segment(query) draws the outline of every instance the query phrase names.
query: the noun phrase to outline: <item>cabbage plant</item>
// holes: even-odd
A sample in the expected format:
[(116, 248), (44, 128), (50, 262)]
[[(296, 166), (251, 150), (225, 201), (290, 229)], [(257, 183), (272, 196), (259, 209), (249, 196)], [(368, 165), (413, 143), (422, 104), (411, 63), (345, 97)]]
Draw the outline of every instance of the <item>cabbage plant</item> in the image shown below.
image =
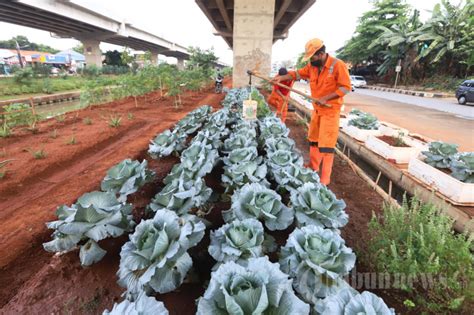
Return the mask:
[[(189, 180), (183, 176), (182, 176), (174, 181), (172, 181), (168, 184), (158, 193), (154, 197), (148, 207), (148, 208), (155, 212), (161, 209), (173, 210), (179, 214), (186, 214), (193, 208), (200, 207), (204, 205), (212, 194), (212, 190), (206, 186), (204, 180), (200, 178), (195, 180)], [(184, 176), (187, 173), (183, 173)]]
[(423, 151), (422, 153), (425, 157), (424, 162), (436, 168), (444, 169), (449, 167), (455, 156), (458, 152), (458, 147), (456, 144), (452, 144), (441, 142), (431, 142), (429, 145), (428, 151)]
[(227, 211), (223, 211), (223, 217), (226, 222), (230, 222), (236, 218), (240, 220), (249, 218), (253, 218), (261, 220), (269, 230), (283, 230), (290, 226), (294, 219), (294, 214), (293, 209), (289, 208), (282, 203), (280, 195), (274, 191), (258, 183), (254, 183), (246, 185), (232, 195), (231, 209)]
[(371, 114), (367, 113), (363, 113), (349, 120), (348, 125), (351, 126), (364, 130), (378, 130), (379, 126), (379, 123), (377, 118)]
[(317, 314), (324, 315), (364, 314), (383, 315), (395, 315), (394, 309), (388, 307), (383, 300), (383, 299), (368, 291), (365, 291), (360, 294), (355, 290), (351, 288), (347, 288), (341, 290), (335, 294), (327, 297), (316, 304), (314, 308)]
[(470, 153), (461, 154), (455, 159), (451, 162), (450, 168), (452, 172), (451, 175), (457, 179), (463, 182), (468, 183), (474, 183), (474, 152), (468, 152)]
[(81, 265), (88, 266), (101, 260), (107, 252), (98, 245), (99, 241), (109, 237), (118, 237), (133, 229), (134, 224), (131, 213), (132, 209), (132, 205), (119, 202), (114, 194), (110, 192), (97, 192), (87, 193), (80, 197), (77, 202), (69, 207), (64, 205), (59, 207), (56, 212), (58, 220), (47, 223), (46, 226), (50, 229), (54, 229), (53, 240), (42, 244), (45, 250), (51, 252), (64, 252), (72, 250), (81, 243), (79, 253)]
[(169, 313), (162, 302), (157, 300), (153, 297), (149, 297), (144, 293), (140, 293), (136, 299), (132, 299), (128, 298), (119, 303), (115, 303), (111, 311), (105, 310), (102, 315), (125, 315), (123, 314), (132, 315), (168, 315)]
[(265, 148), (267, 152), (268, 153), (272, 153), (278, 150), (291, 151), (295, 150), (295, 142), (293, 139), (285, 137), (281, 137), (275, 138), (272, 137), (265, 140)]
[(289, 192), (293, 192), (295, 191), (306, 183), (312, 183), (318, 185), (320, 181), (318, 174), (310, 168), (306, 168), (292, 163), (286, 167), (280, 169), (274, 172), (273, 173), (275, 181), (280, 185), (277, 187), (284, 189)]
[(126, 201), (128, 195), (134, 193), (145, 184), (152, 181), (154, 177), (154, 172), (147, 169), (147, 161), (143, 159), (142, 163), (135, 160), (126, 159), (109, 169), (105, 177), (101, 183), (101, 190), (113, 192), (119, 196), (118, 199), (122, 202)]
[(254, 138), (250, 137), (247, 135), (239, 133), (240, 134), (234, 134), (230, 137), (224, 141), (224, 148), (223, 152), (228, 153), (232, 151), (232, 150), (250, 147), (253, 146), (257, 147), (257, 142)]
[(350, 248), (346, 247), (344, 241), (339, 234), (329, 229), (324, 229), (314, 225), (308, 225), (301, 228), (297, 228), (290, 234), (285, 246), (281, 248), (280, 259), (281, 270), (296, 279), (293, 284), (295, 289), (302, 297), (307, 302), (314, 304), (320, 299), (328, 296), (347, 286), (347, 283), (341, 278), (348, 274), (355, 264), (356, 257)]
[(237, 264), (233, 262), (228, 262), (222, 265), (213, 273), (208, 287), (202, 297), (198, 299), (197, 315), (243, 314), (305, 315), (310, 313), (309, 305), (300, 300), (294, 293), (291, 286), (291, 281), (286, 274), (280, 271), (277, 263), (271, 263), (266, 256), (258, 258), (251, 258), (246, 267)]
[(268, 119), (267, 118), (260, 126), (260, 132), (261, 130), (260, 138), (262, 141), (262, 143), (264, 143), (266, 139), (273, 138), (288, 137), (289, 133), (289, 129), (280, 121), (274, 122)]
[(198, 141), (196, 141), (190, 145), (187, 149), (182, 152), (181, 157), (181, 161), (182, 167), (195, 173), (195, 177), (202, 177), (211, 172), (213, 168), (216, 163), (219, 156), (217, 150), (213, 149), (211, 146)]
[(227, 193), (241, 188), (245, 185), (249, 183), (258, 183), (266, 187), (270, 187), (270, 183), (266, 179), (267, 171), (267, 167), (262, 161), (262, 157), (257, 157), (256, 159), (228, 166), (224, 166), (224, 173), (222, 176), (222, 183), (226, 188)]
[(208, 117), (212, 109), (209, 105), (205, 105), (189, 113), (182, 119), (176, 124), (175, 129), (181, 132), (189, 135), (194, 133), (200, 129), (205, 121)]
[(143, 221), (135, 227), (135, 232), (129, 236), (129, 241), (123, 245), (120, 255), (120, 264), (118, 274), (119, 278), (118, 283), (134, 296), (142, 291), (149, 292), (153, 291), (161, 293), (171, 292), (181, 285), (187, 273), (192, 266), (192, 260), (186, 250), (197, 245), (203, 237), (205, 232), (205, 225), (192, 215), (184, 215), (180, 217), (174, 212), (167, 210), (158, 210), (153, 219)]
[(267, 252), (275, 250), (274, 240), (270, 237), (265, 237), (263, 225), (254, 218), (241, 220), (235, 220), (222, 226), (217, 231), (211, 231), (210, 238), (210, 245), (208, 250), (211, 256), (219, 263), (224, 263), (229, 261), (233, 261), (244, 266), (248, 263), (248, 259), (254, 257), (261, 257)]
[(291, 202), (295, 212), (296, 221), (299, 226), (310, 225), (317, 225), (315, 226), (337, 229), (343, 227), (348, 223), (348, 215), (344, 210), (346, 206), (345, 202), (336, 198), (335, 194), (325, 186), (323, 185), (311, 183), (304, 184), (291, 194)]
[(292, 164), (302, 167), (303, 165), (303, 159), (301, 155), (297, 153), (292, 151), (281, 150), (277, 150), (267, 155), (266, 162), (273, 176), (277, 172), (282, 168), (286, 168)]
[(166, 129), (165, 131), (157, 135), (154, 139), (150, 141), (149, 148), (148, 152), (151, 157), (155, 159), (168, 156), (174, 153), (180, 152), (185, 148), (186, 144), (186, 133), (177, 130), (171, 131)]
[(257, 148), (255, 147), (245, 147), (247, 148), (236, 149), (232, 151), (225, 157), (223, 159), (224, 164), (230, 166), (236, 164), (250, 161), (255, 160), (258, 156)]

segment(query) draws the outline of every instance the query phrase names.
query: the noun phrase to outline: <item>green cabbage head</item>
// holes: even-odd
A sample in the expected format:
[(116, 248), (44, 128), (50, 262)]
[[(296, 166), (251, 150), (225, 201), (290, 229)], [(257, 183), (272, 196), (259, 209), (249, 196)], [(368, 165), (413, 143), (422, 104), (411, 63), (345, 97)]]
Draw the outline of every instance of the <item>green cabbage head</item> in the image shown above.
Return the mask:
[(154, 177), (154, 172), (147, 169), (147, 161), (143, 159), (142, 163), (135, 160), (126, 159), (109, 169), (105, 177), (101, 183), (101, 191), (109, 191), (119, 195), (118, 199), (122, 202), (126, 201), (128, 195), (135, 193), (140, 188), (147, 183), (152, 181)]
[(118, 274), (119, 278), (118, 283), (132, 294), (137, 294), (143, 291), (149, 292), (153, 291), (161, 293), (171, 292), (180, 286), (192, 265), (192, 259), (186, 251), (190, 248), (196, 246), (204, 236), (205, 225), (192, 215), (184, 215), (180, 217), (174, 212), (167, 210), (158, 210), (153, 219), (143, 221), (137, 225), (134, 233), (129, 236), (130, 240), (122, 246), (120, 264)]
[(154, 139), (150, 141), (148, 153), (154, 159), (168, 156), (175, 152), (181, 152), (185, 148), (186, 144), (186, 133), (175, 130), (174, 131), (166, 130), (161, 133), (157, 135)]
[(465, 153), (460, 155), (454, 160), (452, 162), (450, 167), (452, 172), (451, 175), (455, 178), (463, 182), (468, 183), (474, 183), (474, 152)]
[(275, 181), (278, 183), (278, 187), (283, 189), (291, 193), (295, 191), (306, 183), (312, 183), (318, 185), (320, 181), (318, 174), (310, 168), (306, 168), (292, 163), (288, 166), (278, 170), (273, 173)]
[(352, 288), (347, 288), (341, 290), (337, 293), (322, 300), (317, 303), (314, 308), (317, 314), (324, 315), (346, 315), (344, 314), (353, 315), (362, 315), (366, 314), (375, 315), (395, 315), (394, 309), (388, 307), (381, 298), (371, 292), (365, 291), (360, 294)]
[(110, 192), (97, 192), (87, 193), (80, 197), (77, 202), (69, 207), (64, 205), (59, 207), (56, 212), (59, 220), (50, 222), (46, 224), (49, 229), (54, 229), (53, 240), (43, 244), (45, 250), (51, 252), (65, 252), (73, 249), (82, 242), (86, 240), (86, 243), (81, 245), (79, 255), (82, 266), (88, 266), (101, 260), (104, 256), (106, 252), (96, 243), (108, 237), (118, 237), (131, 230), (135, 224), (131, 215), (132, 207), (130, 204), (126, 204), (119, 202), (114, 194)]
[(453, 160), (455, 155), (458, 153), (458, 147), (456, 144), (452, 144), (441, 142), (430, 142), (428, 151), (423, 151), (422, 154), (426, 157), (424, 162), (434, 167), (442, 169), (444, 168), (448, 168)]
[(336, 198), (335, 194), (325, 186), (323, 185), (311, 183), (304, 184), (291, 194), (291, 202), (295, 213), (296, 221), (299, 226), (310, 225), (317, 225), (315, 226), (337, 229), (343, 227), (348, 223), (348, 215), (344, 210), (346, 206), (345, 202)]
[(271, 263), (266, 256), (258, 258), (251, 258), (246, 267), (237, 264), (233, 262), (228, 262), (220, 266), (216, 271), (212, 273), (210, 283), (203, 296), (198, 299), (198, 304), (197, 315), (246, 314), (279, 315), (305, 315), (309, 314), (309, 305), (300, 300), (294, 293), (287, 275), (280, 271), (277, 263)]
[(248, 259), (263, 256), (267, 252), (275, 249), (275, 245), (272, 238), (265, 237), (263, 225), (255, 219), (250, 218), (241, 221), (235, 220), (224, 225), (215, 231), (211, 231), (210, 238), (210, 245), (208, 250), (211, 256), (219, 263), (224, 263), (229, 261), (233, 261), (244, 266), (248, 263)]
[(309, 225), (304, 227), (295, 229), (290, 235), (285, 246), (281, 248), (280, 259), (281, 270), (296, 279), (293, 284), (295, 289), (302, 297), (307, 302), (314, 304), (320, 299), (328, 296), (347, 286), (347, 283), (341, 278), (348, 274), (355, 264), (356, 257), (350, 248), (346, 247), (344, 241), (339, 234), (329, 229), (324, 229), (314, 225)]
[(234, 193), (232, 197), (231, 209), (223, 212), (223, 217), (226, 222), (230, 222), (236, 218), (240, 220), (250, 218), (254, 218), (264, 222), (265, 226), (270, 230), (283, 230), (289, 227), (292, 223), (294, 219), (294, 214), (293, 209), (289, 208), (282, 203), (280, 195), (274, 191), (258, 183), (254, 183), (246, 185)]
[(149, 297), (143, 292), (135, 299), (126, 299), (119, 303), (115, 303), (111, 311), (105, 310), (102, 315), (121, 315), (125, 314), (130, 315), (168, 315), (169, 313), (162, 302), (157, 300), (153, 297)]

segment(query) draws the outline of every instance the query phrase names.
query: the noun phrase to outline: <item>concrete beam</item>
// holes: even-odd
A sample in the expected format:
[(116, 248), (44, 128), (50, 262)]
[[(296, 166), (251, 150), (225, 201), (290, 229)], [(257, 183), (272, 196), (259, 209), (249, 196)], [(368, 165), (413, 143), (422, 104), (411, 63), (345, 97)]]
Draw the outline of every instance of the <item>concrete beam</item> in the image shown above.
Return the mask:
[[(274, 22), (275, 0), (262, 0), (258, 1), (250, 0), (235, 0), (234, 5), (234, 21), (233, 44), (234, 57), (233, 62), (233, 87), (242, 87), (248, 84), (248, 79), (247, 70), (252, 70), (257, 71), (265, 75), (269, 74), (271, 70), (271, 61), (273, 37)], [(259, 84), (259, 80), (254, 83)]]
[(82, 43), (84, 47), (84, 51), (86, 66), (94, 65), (98, 67), (102, 67), (102, 53), (100, 49), (100, 41), (96, 40), (88, 39), (87, 40), (83, 40)]

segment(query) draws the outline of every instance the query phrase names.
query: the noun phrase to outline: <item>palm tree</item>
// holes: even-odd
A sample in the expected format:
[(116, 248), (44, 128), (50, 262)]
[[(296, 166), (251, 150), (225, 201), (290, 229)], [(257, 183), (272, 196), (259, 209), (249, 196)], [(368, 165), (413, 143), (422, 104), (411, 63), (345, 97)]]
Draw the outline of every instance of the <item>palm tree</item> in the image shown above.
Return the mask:
[(378, 75), (385, 75), (389, 70), (394, 68), (397, 64), (402, 66), (402, 72), (406, 80), (408, 71), (416, 65), (416, 58), (418, 51), (418, 43), (415, 39), (417, 30), (421, 24), (419, 20), (419, 10), (414, 10), (413, 14), (407, 22), (401, 22), (393, 25), (389, 28), (382, 26), (377, 26), (377, 29), (382, 31), (381, 35), (367, 48), (371, 49), (376, 46), (380, 46), (385, 48), (380, 53), (382, 56), (383, 62), (377, 69)]
[(470, 0), (466, 2), (462, 1), (456, 6), (451, 4), (448, 0), (441, 0), (441, 4), (436, 4), (432, 12), (432, 17), (423, 26), (418, 29), (415, 40), (424, 44), (426, 43), (428, 47), (422, 50), (417, 60), (430, 56), (433, 63), (437, 63), (443, 58), (447, 59), (446, 65), (448, 70), (452, 66), (453, 60), (456, 54), (456, 48), (464, 42), (473, 40), (474, 34), (472, 30), (469, 26), (469, 21), (474, 13), (474, 2)]

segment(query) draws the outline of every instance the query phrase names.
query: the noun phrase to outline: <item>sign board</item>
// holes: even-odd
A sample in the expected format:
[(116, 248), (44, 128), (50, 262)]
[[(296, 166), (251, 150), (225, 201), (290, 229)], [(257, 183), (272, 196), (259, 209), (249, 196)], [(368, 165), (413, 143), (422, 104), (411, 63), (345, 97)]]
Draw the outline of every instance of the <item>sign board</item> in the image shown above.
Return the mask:
[(257, 117), (257, 108), (258, 104), (257, 101), (253, 100), (244, 100), (243, 103), (243, 119), (246, 120), (255, 120)]
[(396, 66), (395, 72), (396, 71), (397, 72), (401, 72), (401, 66)]

